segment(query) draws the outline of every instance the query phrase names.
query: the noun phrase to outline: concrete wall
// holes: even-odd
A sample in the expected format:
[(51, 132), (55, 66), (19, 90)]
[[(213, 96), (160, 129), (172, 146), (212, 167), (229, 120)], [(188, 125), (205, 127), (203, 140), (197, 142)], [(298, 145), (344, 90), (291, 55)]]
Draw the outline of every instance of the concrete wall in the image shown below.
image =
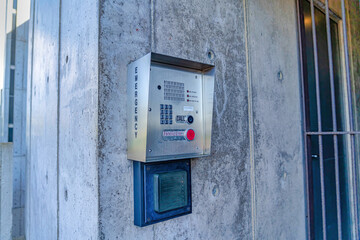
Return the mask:
[(0, 93), (1, 91), (0, 100), (0, 139), (2, 142), (4, 137), (3, 134), (4, 122), (4, 118), (3, 114), (4, 110), (3, 104), (4, 100), (4, 96), (3, 91), (4, 91), (5, 73), (5, 66), (6, 46), (6, 23), (7, 1), (1, 1), (0, 4), (0, 37), (0, 49)]
[(0, 125), (1, 123), (0, 130), (0, 138), (1, 136), (0, 142), (8, 142), (8, 133), (9, 111), (9, 104), (10, 72), (11, 43), (11, 38), (14, 28), (15, 30), (15, 25), (13, 15), (13, 0), (5, 0), (3, 4), (5, 6), (3, 19), (2, 25), (3, 31), (0, 33), (2, 37), (4, 44), (4, 48), (1, 56), (2, 60), (0, 60), (2, 63), (0, 72), (1, 72), (0, 78), (1, 94)]
[[(245, 239), (251, 236), (251, 205), (248, 116), (248, 107), (244, 13), (243, 2), (230, 0), (220, 1), (175, 1), (136, 1), (135, 3), (127, 1), (103, 1), (101, 5), (100, 30), (100, 91), (99, 140), (100, 208), (100, 219), (101, 239), (196, 239)], [(132, 162), (128, 161), (126, 155), (126, 76), (126, 67), (128, 63), (150, 51), (153, 51), (198, 61), (216, 63), (216, 85), (212, 148), (212, 157), (192, 161), (192, 184), (193, 214), (173, 220), (142, 228), (133, 225), (133, 203)], [(208, 59), (207, 54), (209, 49), (213, 50), (216, 56), (213, 62)]]
[[(31, 49), (28, 116), (28, 152), (31, 156), (28, 164), (27, 239), (256, 239), (304, 239), (306, 232), (303, 156), (300, 89), (296, 10), (295, 1), (230, 0), (154, 1), (95, 0), (83, 2), (63, 0), (35, 0), (33, 7), (30, 38), (32, 42)], [(212, 152), (210, 157), (192, 160), (192, 184), (193, 214), (142, 228), (133, 225), (133, 189), (132, 162), (128, 161), (126, 155), (126, 68), (128, 63), (151, 51), (216, 64), (216, 76)], [(208, 59), (208, 50), (214, 51), (215, 59)], [(283, 73), (284, 79), (278, 80), (278, 71)]]
[(98, 1), (94, 0), (82, 1), (62, 0), (61, 4), (59, 74), (58, 127), (58, 169), (59, 233), (59, 239), (97, 239), (98, 233), (98, 175), (97, 150), (98, 120), (98, 23)]
[[(28, 26), (30, 7), (29, 9), (30, 0), (18, 0), (16, 5), (12, 0), (1, 1), (0, 38), (0, 87), (1, 91), (0, 116), (0, 142), (4, 142), (13, 141), (12, 155), (11, 159), (13, 168), (11, 173), (12, 179), (12, 201), (13, 205), (11, 207), (13, 216), (12, 219), (12, 237), (17, 238), (24, 236), (24, 216), (25, 194), (25, 170), (26, 154), (25, 133), (26, 111), (26, 87), (27, 83), (28, 35)], [(9, 107), (11, 98), (14, 99), (13, 123), (9, 124)], [(14, 81), (14, 91), (13, 96), (10, 96), (10, 81)], [(13, 128), (13, 135), (10, 139), (8, 135), (8, 127)], [(14, 72), (13, 76), (10, 71)]]
[[(251, 0), (248, 5), (249, 42), (250, 73), (252, 97), (254, 156), (253, 154), (254, 168), (254, 226), (256, 239), (305, 239), (306, 220), (303, 142), (302, 143), (301, 88), (299, 65), (297, 25), (297, 17), (295, 1), (281, 0), (273, 1)], [(282, 79), (278, 77), (278, 72), (282, 73)]]
[(13, 158), (12, 159), (13, 143), (1, 143), (0, 146), (0, 239), (5, 240), (12, 240), (12, 233), (13, 229), (12, 225), (13, 219), (12, 211), (13, 201)]
[(14, 108), (13, 152), (14, 166), (14, 175), (13, 179), (14, 183), (13, 188), (13, 238), (19, 238), (25, 235), (24, 217), (25, 199), (25, 187), (26, 175), (25, 171), (26, 167), (26, 107), (27, 81), (28, 42), (30, 11), (30, 0), (17, 0), (16, 23), (16, 40), (15, 63), (15, 79)]
[(31, 25), (32, 52), (30, 69), (31, 73), (29, 80), (29, 89), (28, 94), (31, 101), (28, 110), (28, 118), (31, 123), (27, 130), (30, 137), (27, 144), (29, 145), (28, 153), (29, 153), (27, 175), (28, 179), (27, 190), (28, 191), (27, 206), (28, 214), (26, 226), (27, 229), (26, 234), (27, 239), (57, 239), (57, 212), (58, 208), (57, 197), (57, 126), (58, 82), (59, 18), (59, 6), (58, 1), (34, 1)]
[[(296, 6), (294, 1), (279, 0), (275, 1), (234, 1), (230, 0), (216, 1), (141, 1), (134, 2), (124, 1), (103, 1), (100, 7), (100, 60), (99, 163), (100, 185), (100, 221), (101, 239), (213, 239), (304, 239), (306, 235), (303, 154), (301, 126), (300, 80), (297, 32)], [(133, 219), (132, 163), (126, 159), (126, 107), (126, 65), (150, 51), (216, 64), (216, 77), (212, 153), (210, 157), (192, 161), (192, 182), (193, 214), (143, 228), (134, 227)], [(211, 62), (207, 56), (209, 48), (215, 52), (215, 59)], [(281, 70), (285, 79), (279, 81), (277, 75)]]
[(27, 141), (29, 157), (28, 172), (28, 183), (26, 227), (27, 239), (96, 239), (98, 235), (98, 217), (97, 142), (97, 133), (98, 41), (98, 1), (77, 1), (65, 0), (61, 1), (55, 0), (37, 0), (32, 2), (31, 43), (30, 50), (31, 54), (29, 72), (29, 92)]

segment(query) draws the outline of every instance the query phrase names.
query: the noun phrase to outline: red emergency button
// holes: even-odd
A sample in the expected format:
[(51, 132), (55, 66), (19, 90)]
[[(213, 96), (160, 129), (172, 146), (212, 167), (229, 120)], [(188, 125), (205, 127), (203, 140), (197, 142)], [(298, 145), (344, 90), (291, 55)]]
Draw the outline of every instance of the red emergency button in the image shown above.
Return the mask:
[(195, 134), (194, 130), (190, 129), (188, 131), (187, 129), (186, 136), (187, 140), (191, 141), (194, 140), (195, 136)]

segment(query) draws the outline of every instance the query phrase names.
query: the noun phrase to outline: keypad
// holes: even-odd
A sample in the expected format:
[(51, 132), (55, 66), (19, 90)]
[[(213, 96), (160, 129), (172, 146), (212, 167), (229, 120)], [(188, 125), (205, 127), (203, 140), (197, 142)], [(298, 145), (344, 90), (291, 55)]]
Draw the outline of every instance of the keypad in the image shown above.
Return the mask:
[(172, 109), (172, 105), (166, 104), (160, 104), (160, 124), (172, 124), (173, 122)]

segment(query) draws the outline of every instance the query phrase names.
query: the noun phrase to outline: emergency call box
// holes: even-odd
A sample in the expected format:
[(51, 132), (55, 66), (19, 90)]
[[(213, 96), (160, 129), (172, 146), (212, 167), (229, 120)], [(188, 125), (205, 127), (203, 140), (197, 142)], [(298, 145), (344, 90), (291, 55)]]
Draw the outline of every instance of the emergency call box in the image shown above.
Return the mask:
[(150, 162), (199, 157), (210, 155), (213, 107), (214, 85), (214, 75), (215, 69), (213, 65), (205, 64), (154, 53), (150, 53), (128, 65), (128, 71), (127, 93), (128, 99), (127, 141), (128, 145), (128, 159), (143, 162)]

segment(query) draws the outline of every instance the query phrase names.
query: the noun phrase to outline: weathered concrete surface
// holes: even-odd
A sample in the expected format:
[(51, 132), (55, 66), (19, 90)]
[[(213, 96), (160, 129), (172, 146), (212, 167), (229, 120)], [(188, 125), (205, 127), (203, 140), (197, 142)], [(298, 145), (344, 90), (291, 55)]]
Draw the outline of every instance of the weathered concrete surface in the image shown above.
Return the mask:
[(27, 130), (29, 135), (28, 142), (29, 150), (27, 178), (29, 182), (27, 190), (27, 219), (26, 227), (27, 239), (57, 239), (57, 129), (58, 69), (59, 31), (59, 2), (56, 0), (46, 0), (44, 1), (36, 1), (33, 16), (34, 31), (32, 35), (34, 54), (31, 58), (31, 65), (28, 69), (32, 72), (29, 84), (29, 96), (31, 100), (31, 104), (28, 108), (28, 117), (31, 124)]
[[(150, 1), (139, 1), (101, 1), (100, 10), (99, 91), (99, 164), (100, 224), (100, 239), (145, 239), (152, 238), (154, 234), (153, 227), (138, 228), (133, 225), (133, 193), (132, 162), (127, 160), (126, 149), (126, 90), (127, 64), (151, 50), (151, 40)], [(185, 217), (182, 221), (189, 218)]]
[(62, 0), (61, 7), (60, 62), (59, 60), (60, 70), (59, 123), (59, 157), (59, 235), (59, 239), (98, 239), (98, 166), (97, 162), (98, 102), (98, 42), (99, 4), (97, 0), (80, 1)]
[[(0, 1), (0, 35), (5, 37), (0, 37), (0, 90), (4, 91), (5, 71), (5, 66), (6, 46), (6, 12), (7, 10), (6, 5), (7, 1)], [(3, 112), (4, 114), (4, 108), (3, 104), (4, 100), (4, 95), (2, 94), (0, 101), (1, 102), (0, 107), (0, 142), (4, 142), (3, 130), (4, 126), (4, 117)]]
[[(13, 141), (12, 175), (13, 179), (12, 185), (13, 189), (12, 199), (13, 203), (12, 210), (12, 237), (17, 238), (24, 235), (25, 174), (26, 149), (25, 140), (26, 104), (26, 89), (27, 61), (28, 57), (27, 50), (28, 31), (29, 7), (30, 0), (18, 0), (14, 7), (14, 0), (7, 0), (1, 2), (1, 12), (2, 14), (0, 22), (1, 28), (0, 32), (1, 44), (0, 56), (1, 60), (0, 66), (1, 98), (0, 108), (1, 113), (0, 126), (0, 141), (3, 142)], [(9, 109), (10, 103), (10, 99), (14, 100), (13, 104), (14, 108), (13, 112), (12, 121), (10, 121)], [(8, 128), (13, 128), (13, 136), (8, 138)], [(14, 81), (14, 93), (10, 92), (11, 81)], [(12, 51), (13, 46), (15, 51)], [(16, 11), (12, 8), (15, 7)]]
[(11, 61), (10, 63), (11, 51), (11, 39), (14, 27), (15, 26), (12, 13), (13, 13), (13, 0), (7, 0), (2, 4), (6, 8), (2, 9), (4, 14), (2, 17), (2, 32), (0, 33), (2, 36), (0, 41), (3, 41), (5, 45), (0, 57), (3, 64), (0, 73), (0, 84), (2, 93), (1, 96), (1, 107), (0, 112), (1, 110), (0, 122), (1, 126), (0, 127), (0, 138), (1, 136), (0, 142), (8, 142), (9, 113), (9, 100), (10, 90), (9, 92), (10, 84), (10, 69)]
[[(103, 1), (101, 6), (100, 29), (100, 86), (99, 133), (100, 205), (101, 235), (103, 239), (123, 238), (128, 239), (163, 239), (247, 239), (253, 237), (257, 239), (304, 239), (306, 231), (305, 222), (305, 211), (303, 153), (301, 126), (300, 88), (295, 1), (246, 1), (248, 8), (249, 51), (250, 61), (249, 66), (252, 98), (253, 130), (254, 146), (250, 147), (248, 117), (248, 87), (246, 69), (245, 24), (243, 2), (235, 1), (193, 1), (189, 4), (183, 2), (167, 0), (150, 2), (138, 1), (134, 5), (124, 1)], [(150, 51), (206, 62), (209, 48), (215, 52), (216, 78), (212, 154), (210, 158), (192, 160), (192, 180), (193, 214), (144, 228), (133, 227), (132, 170), (131, 162), (126, 160), (126, 147), (125, 128), (126, 111), (122, 104), (126, 101), (126, 64)], [(252, 163), (254, 168), (253, 175), (255, 181), (252, 187), (255, 191), (251, 195), (250, 167)], [(277, 80), (277, 73), (281, 70), (286, 78), (282, 81)], [(250, 158), (250, 150), (254, 151), (253, 159)]]
[(30, 225), (31, 221), (30, 222), (31, 217), (30, 213), (32, 213), (30, 209), (30, 201), (31, 195), (30, 191), (33, 184), (33, 181), (30, 174), (31, 170), (31, 131), (32, 109), (32, 81), (33, 69), (32, 65), (33, 61), (33, 41), (34, 37), (33, 32), (35, 22), (34, 15), (35, 11), (34, 6), (34, 1), (30, 1), (30, 12), (28, 42), (28, 49), (27, 72), (27, 83), (26, 106), (26, 122), (25, 139), (26, 153), (28, 157), (26, 163), (26, 171), (25, 169), (26, 177), (25, 184), (26, 188), (25, 195), (25, 209), (24, 213), (25, 231), (25, 235), (27, 239), (30, 239), (30, 233), (34, 227)]
[(1, 143), (0, 146), (0, 239), (5, 240), (12, 240), (12, 221), (13, 191), (12, 192), (13, 186), (13, 143)]
[[(355, 117), (354, 126), (358, 132), (360, 128), (360, 30), (359, 32), (360, 26), (360, 2), (351, 1), (347, 3), (349, 7), (348, 13), (350, 17), (348, 19), (349, 26), (348, 30), (349, 32), (350, 66), (351, 76), (353, 87), (352, 85), (353, 95), (353, 100), (355, 105), (354, 112), (354, 119)], [(358, 143), (360, 143), (360, 137), (358, 134), (357, 139)], [(356, 155), (360, 158), (360, 155), (358, 154)], [(360, 149), (357, 150), (360, 152)]]
[(98, 1), (77, 2), (61, 0), (61, 7), (59, 0), (45, 1), (37, 0), (34, 5), (32, 12), (33, 24), (31, 55), (29, 94), (28, 117), (28, 151), (31, 156), (29, 160), (28, 179), (29, 179), (27, 201), (27, 239), (98, 239), (98, 174), (97, 161), (98, 73)]
[[(354, 127), (356, 131), (360, 131), (360, 30), (359, 32), (360, 26), (360, 2), (354, 1), (348, 1), (349, 7), (348, 13), (350, 17), (348, 19), (349, 26), (348, 30), (350, 34), (349, 35), (349, 42), (350, 66), (352, 85), (353, 97), (354, 109), (353, 107), (354, 115)], [(360, 162), (360, 147), (355, 147), (356, 155), (356, 162)], [(360, 135), (355, 135), (355, 142), (356, 146), (360, 146)], [(359, 167), (357, 173), (360, 174)]]
[[(100, 219), (101, 239), (247, 239), (251, 238), (250, 172), (249, 157), (247, 89), (244, 19), (244, 11), (242, 2), (229, 0), (221, 1), (195, 1), (187, 2), (169, 0), (165, 1), (154, 1), (154, 5), (149, 1), (103, 1), (101, 5), (100, 30), (100, 90), (99, 129)], [(214, 115), (212, 157), (192, 161), (192, 182), (193, 214), (147, 227), (140, 228), (133, 225), (133, 200), (132, 163), (126, 159), (126, 86), (126, 67), (129, 62), (138, 58), (150, 51), (206, 62), (210, 62), (206, 54), (210, 48), (215, 52), (216, 77), (215, 96), (216, 101)]]
[(13, 148), (14, 161), (13, 174), (13, 230), (12, 234), (13, 238), (22, 238), (25, 234), (25, 219), (24, 215), (25, 201), (25, 183), (26, 175), (25, 171), (26, 167), (26, 115), (27, 71), (28, 49), (29, 22), (30, 16), (30, 0), (17, 0), (16, 23), (16, 41), (15, 64), (15, 82), (14, 105), (14, 113)]
[[(252, 98), (254, 150), (255, 203), (254, 208), (255, 214), (254, 225), (256, 239), (306, 239), (306, 223), (304, 163), (302, 135), (301, 96), (301, 92), (297, 32), (297, 18), (295, 1), (280, 0), (274, 1), (248, 0), (249, 47)], [(278, 80), (278, 74), (281, 70), (284, 79)]]
[[(59, 1), (49, 1), (37, 0), (34, 9), (34, 55), (32, 64), (30, 149), (29, 190), (28, 239), (159, 239), (305, 239), (305, 207), (300, 102), (300, 86), (296, 26), (295, 1), (278, 0), (274, 1), (196, 0), (182, 2), (173, 0), (155, 1), (137, 1), (111, 0), (79, 2), (63, 0), (60, 10)], [(142, 228), (133, 225), (133, 189), (132, 162), (128, 161), (126, 155), (126, 67), (128, 63), (151, 51), (216, 64), (216, 77), (212, 153), (211, 157), (192, 160), (192, 182), (193, 214)], [(207, 54), (209, 48), (215, 52), (215, 59), (209, 60)], [(285, 78), (278, 82), (277, 74), (281, 70)], [(59, 19), (61, 10), (61, 27)]]

